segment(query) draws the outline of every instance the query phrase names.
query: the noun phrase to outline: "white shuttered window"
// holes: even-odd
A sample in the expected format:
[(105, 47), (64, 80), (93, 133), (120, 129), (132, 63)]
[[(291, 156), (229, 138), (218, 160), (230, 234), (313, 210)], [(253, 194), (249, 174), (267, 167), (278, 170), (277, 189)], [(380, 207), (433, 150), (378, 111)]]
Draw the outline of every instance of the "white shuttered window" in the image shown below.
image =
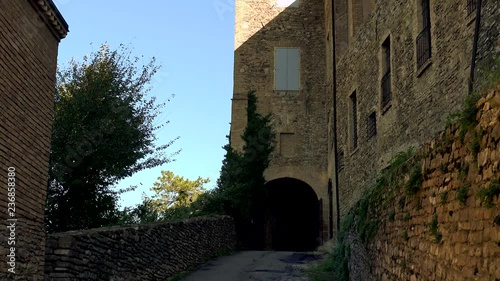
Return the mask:
[(300, 89), (300, 48), (275, 48), (275, 84), (275, 90), (287, 90), (296, 91)]

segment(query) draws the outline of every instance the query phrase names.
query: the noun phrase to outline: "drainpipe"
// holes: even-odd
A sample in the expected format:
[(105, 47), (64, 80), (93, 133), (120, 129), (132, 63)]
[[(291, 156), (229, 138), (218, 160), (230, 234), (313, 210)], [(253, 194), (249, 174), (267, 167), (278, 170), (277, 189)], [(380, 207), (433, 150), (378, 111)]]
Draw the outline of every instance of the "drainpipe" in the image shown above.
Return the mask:
[[(337, 153), (338, 149), (337, 136), (337, 103), (336, 99), (337, 95), (336, 78), (336, 49), (335, 26), (335, 9), (334, 0), (332, 0), (331, 11), (332, 40), (332, 48), (333, 52), (332, 54), (333, 74), (332, 78), (333, 106), (333, 141), (334, 163), (334, 185), (336, 197), (336, 211), (337, 215), (336, 219), (337, 223), (337, 231), (341, 230), (340, 229), (340, 210), (339, 203), (340, 205), (339, 193), (338, 170)], [(330, 239), (333, 238), (333, 230), (330, 226)]]
[(475, 29), (473, 45), (472, 58), (471, 65), (471, 69), (469, 81), (469, 96), (473, 91), (473, 87), (475, 71), (476, 63), (477, 52), (478, 42), (480, 30), (481, 8), (482, 8), (482, 0), (477, 0), (476, 15)]

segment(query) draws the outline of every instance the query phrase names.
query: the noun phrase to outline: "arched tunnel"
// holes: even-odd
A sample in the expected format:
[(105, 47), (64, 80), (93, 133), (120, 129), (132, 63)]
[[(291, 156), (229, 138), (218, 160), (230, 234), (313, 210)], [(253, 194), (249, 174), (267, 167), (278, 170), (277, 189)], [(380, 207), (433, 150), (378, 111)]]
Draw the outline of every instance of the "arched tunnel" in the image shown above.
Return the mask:
[(272, 250), (281, 251), (312, 251), (319, 245), (318, 240), (319, 235), (320, 217), (319, 202), (316, 194), (312, 188), (304, 182), (293, 178), (282, 178), (270, 181), (266, 185), (269, 197), (270, 223), (271, 241), (268, 241), (271, 245)]

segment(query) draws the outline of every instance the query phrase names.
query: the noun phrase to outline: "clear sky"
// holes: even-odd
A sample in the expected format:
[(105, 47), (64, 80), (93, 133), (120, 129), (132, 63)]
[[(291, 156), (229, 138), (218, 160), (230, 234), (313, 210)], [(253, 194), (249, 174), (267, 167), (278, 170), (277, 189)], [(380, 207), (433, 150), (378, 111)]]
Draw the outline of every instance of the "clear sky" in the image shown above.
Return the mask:
[(154, 169), (143, 171), (119, 183), (119, 187), (123, 188), (132, 185), (138, 185), (137, 190), (122, 195), (121, 206), (130, 206), (140, 203), (142, 192), (150, 193), (149, 189), (160, 174), (160, 170), (171, 170), (176, 174), (192, 179), (199, 177), (209, 177), (212, 182), (206, 186), (211, 188), (217, 179), (224, 154), (222, 147), (227, 143), (226, 136), (229, 132), (230, 113), (232, 92), (234, 36), (234, 0), (148, 0), (140, 1), (122, 0), (118, 1), (102, 0), (53, 0), (71, 28), (68, 36), (62, 40), (59, 49), (58, 64), (64, 67), (71, 58), (81, 60), (83, 56), (99, 49), (100, 44), (107, 42), (113, 50), (121, 43), (128, 44), (133, 48), (133, 54), (147, 58), (155, 56), (162, 67), (153, 80), (151, 95), (156, 96), (159, 101), (166, 101), (172, 94), (176, 95), (166, 106), (157, 122), (171, 121), (156, 135), (161, 143), (166, 143), (179, 135), (180, 139), (168, 150), (171, 153), (181, 148), (180, 154), (175, 157), (175, 161)]

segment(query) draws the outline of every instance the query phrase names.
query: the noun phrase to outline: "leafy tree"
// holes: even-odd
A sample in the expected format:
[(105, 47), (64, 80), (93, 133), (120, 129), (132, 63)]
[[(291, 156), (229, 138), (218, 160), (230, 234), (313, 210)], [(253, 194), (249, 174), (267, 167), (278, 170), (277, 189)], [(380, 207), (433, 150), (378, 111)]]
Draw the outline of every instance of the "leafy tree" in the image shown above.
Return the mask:
[(156, 211), (155, 206), (150, 199), (143, 195), (143, 202), (139, 204), (134, 207), (126, 207), (123, 211), (119, 211), (117, 224), (119, 225), (136, 224), (152, 222), (161, 221), (161, 215)]
[(204, 184), (211, 182), (208, 178), (202, 179), (204, 178), (199, 177), (195, 180), (184, 179), (184, 177), (176, 175), (171, 171), (161, 171), (161, 177), (158, 177), (158, 181), (154, 183), (151, 189), (155, 194), (151, 197), (151, 201), (155, 209), (159, 212), (165, 212), (172, 209), (183, 207), (188, 207), (193, 202), (205, 191)]
[(170, 156), (165, 155), (165, 151), (175, 140), (163, 145), (156, 145), (155, 131), (163, 126), (153, 124), (164, 104), (156, 104), (155, 99), (146, 97), (153, 76), (159, 69), (153, 57), (146, 65), (138, 65), (139, 57), (132, 58), (129, 49), (122, 45), (118, 50), (111, 50), (104, 44), (98, 52), (93, 53), (81, 62), (71, 61), (67, 67), (58, 70), (55, 94), (55, 107), (49, 165), (49, 176), (47, 192), (46, 219), (48, 231), (61, 231), (99, 227), (117, 223), (119, 215), (117, 203), (119, 194), (128, 190), (115, 190), (114, 186), (120, 180), (142, 170), (158, 166), (170, 161)]
[(176, 175), (171, 171), (162, 171), (160, 176), (151, 189), (155, 194), (151, 197), (143, 196), (143, 202), (133, 207), (128, 207), (119, 213), (119, 220), (117, 224), (121, 225), (128, 224), (135, 224), (159, 221), (166, 221), (180, 219), (184, 219), (200, 215), (201, 206), (206, 199), (204, 185), (209, 182), (208, 178), (204, 179), (199, 177), (195, 180), (184, 179), (184, 177)]
[[(209, 181), (199, 178), (194, 181), (187, 180), (181, 177), (174, 176), (172, 172), (164, 171), (153, 189), (157, 194), (148, 201), (154, 203), (150, 206), (158, 215), (157, 220), (164, 220), (181, 219), (203, 215), (223, 214), (230, 215), (235, 218), (237, 230), (244, 247), (253, 248), (264, 248), (264, 230), (266, 218), (267, 195), (265, 188), (264, 172), (269, 165), (270, 155), (274, 148), (274, 142), (275, 136), (271, 127), (271, 115), (263, 116), (257, 112), (257, 99), (254, 92), (250, 92), (248, 96), (247, 119), (247, 126), (242, 137), (245, 142), (243, 151), (239, 152), (233, 149), (230, 143), (223, 147), (226, 152), (216, 188), (205, 192), (202, 186)], [(130, 213), (132, 217), (137, 217), (135, 210)]]

